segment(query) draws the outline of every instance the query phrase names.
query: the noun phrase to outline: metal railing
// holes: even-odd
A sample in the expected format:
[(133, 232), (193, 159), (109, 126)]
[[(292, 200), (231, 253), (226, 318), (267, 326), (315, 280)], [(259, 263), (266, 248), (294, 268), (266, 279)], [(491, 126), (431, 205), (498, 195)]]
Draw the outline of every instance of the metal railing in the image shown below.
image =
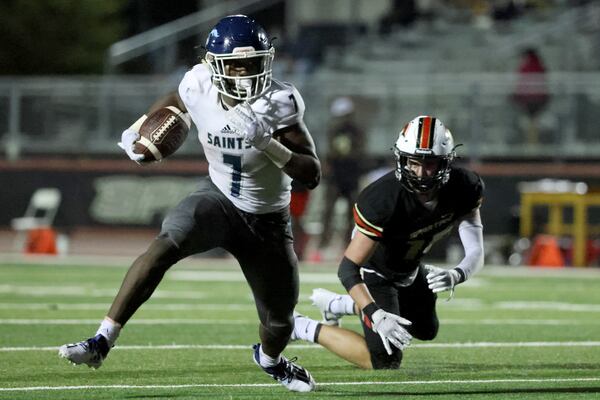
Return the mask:
[[(596, 118), (600, 103), (600, 73), (549, 73), (546, 78), (546, 87), (549, 97), (548, 103), (533, 121), (512, 102), (512, 95), (517, 83), (516, 74), (415, 74), (394, 76), (377, 74), (342, 74), (321, 72), (313, 75), (284, 76), (285, 80), (296, 83), (304, 98), (307, 108), (305, 120), (317, 143), (319, 152), (326, 152), (326, 131), (330, 101), (337, 95), (351, 95), (358, 105), (357, 121), (367, 130), (369, 151), (373, 154), (383, 154), (388, 151), (402, 125), (418, 114), (437, 115), (452, 130), (457, 142), (465, 144), (460, 153), (473, 158), (532, 157), (559, 159), (574, 157), (597, 157), (600, 153), (600, 137), (597, 133)], [(121, 77), (117, 76), (81, 77), (0, 78), (0, 143), (7, 159), (16, 159), (31, 154), (110, 154), (119, 152), (116, 143), (120, 137), (120, 132), (138, 118), (156, 98), (176, 89), (180, 76), (152, 76)], [(178, 152), (183, 155), (200, 155), (202, 151), (193, 132), (187, 139), (195, 144), (185, 146)]]
[(177, 59), (177, 44), (182, 40), (191, 36), (207, 32), (224, 15), (241, 12), (250, 13), (266, 8), (283, 0), (230, 0), (217, 2), (197, 12), (185, 16), (112, 44), (109, 49), (106, 64), (107, 71), (111, 72), (119, 65), (140, 56), (154, 52), (160, 49), (166, 49), (161, 54), (163, 69), (168, 70), (176, 65)]

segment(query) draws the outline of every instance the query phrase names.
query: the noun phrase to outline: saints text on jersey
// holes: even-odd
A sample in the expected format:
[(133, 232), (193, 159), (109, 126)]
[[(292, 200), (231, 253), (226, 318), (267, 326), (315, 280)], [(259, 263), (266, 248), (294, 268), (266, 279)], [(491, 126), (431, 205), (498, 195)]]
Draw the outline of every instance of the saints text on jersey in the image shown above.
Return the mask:
[(207, 132), (207, 144), (220, 148), (225, 149), (247, 149), (251, 147), (251, 145), (245, 142), (243, 138), (239, 136), (227, 125), (219, 131), (222, 135), (214, 134), (210, 132)]

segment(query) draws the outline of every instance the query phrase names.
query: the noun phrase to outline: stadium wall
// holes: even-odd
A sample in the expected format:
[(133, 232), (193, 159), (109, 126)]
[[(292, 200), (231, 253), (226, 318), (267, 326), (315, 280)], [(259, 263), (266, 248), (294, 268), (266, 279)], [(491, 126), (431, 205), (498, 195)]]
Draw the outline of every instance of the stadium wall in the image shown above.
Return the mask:
[[(0, 200), (3, 210), (0, 214), (0, 226), (9, 228), (11, 219), (23, 215), (33, 192), (39, 187), (56, 187), (61, 190), (63, 199), (54, 225), (67, 230), (78, 227), (158, 227), (166, 211), (197, 186), (207, 173), (207, 164), (203, 161), (167, 160), (160, 163), (142, 167), (125, 160), (105, 159), (101, 160), (31, 159), (14, 162), (0, 161), (0, 185), (5, 189), (1, 191)], [(519, 182), (527, 182), (551, 178), (586, 182), (592, 191), (600, 187), (600, 163), (548, 163), (540, 162), (522, 163), (473, 163), (464, 165), (478, 172), (486, 182), (486, 194), (482, 212), (486, 234), (503, 235), (516, 235), (518, 231)], [(589, 218), (600, 221), (600, 216), (593, 209)]]

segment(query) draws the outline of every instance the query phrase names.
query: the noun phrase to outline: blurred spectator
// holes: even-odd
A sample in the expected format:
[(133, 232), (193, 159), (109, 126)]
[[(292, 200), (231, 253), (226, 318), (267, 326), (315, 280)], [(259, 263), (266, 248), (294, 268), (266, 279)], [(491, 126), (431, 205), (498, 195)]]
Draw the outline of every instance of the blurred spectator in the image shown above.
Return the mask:
[(521, 61), (518, 70), (518, 81), (514, 92), (512, 98), (518, 108), (524, 112), (525, 121), (523, 123), (526, 142), (532, 144), (538, 143), (539, 139), (539, 135), (538, 120), (539, 116), (546, 106), (550, 97), (547, 90), (545, 74), (546, 69), (536, 49), (532, 48), (527, 48), (521, 54)]
[(355, 121), (355, 106), (353, 100), (348, 97), (338, 97), (332, 103), (330, 108), (331, 120), (328, 132), (328, 153), (324, 159), (323, 176), (326, 182), (323, 214), (322, 219), (323, 229), (318, 249), (313, 259), (317, 260), (321, 259), (321, 251), (329, 246), (332, 236), (332, 219), (336, 202), (339, 198), (343, 198), (348, 204), (343, 230), (344, 240), (349, 240), (353, 227), (352, 208), (358, 192), (358, 185), (365, 157), (364, 150), (365, 134)]
[(379, 33), (383, 35), (391, 34), (397, 26), (404, 27), (409, 27), (416, 21), (418, 16), (417, 7), (415, 0), (394, 0), (391, 7), (379, 21)]
[(421, 20), (426, 22), (430, 27), (436, 17), (436, 12), (441, 6), (437, 0), (417, 0), (416, 5), (418, 17)]
[(519, 9), (513, 0), (500, 0), (502, 1), (497, 1), (492, 4), (492, 16), (494, 21), (502, 23), (507, 23), (514, 19), (520, 15), (520, 11)]
[(296, 180), (292, 180), (292, 186), (290, 208), (292, 231), (294, 239), (294, 250), (299, 260), (303, 260), (306, 247), (309, 240), (309, 236), (305, 230), (303, 222), (303, 218), (307, 208), (310, 196), (310, 192), (308, 188), (300, 182)]

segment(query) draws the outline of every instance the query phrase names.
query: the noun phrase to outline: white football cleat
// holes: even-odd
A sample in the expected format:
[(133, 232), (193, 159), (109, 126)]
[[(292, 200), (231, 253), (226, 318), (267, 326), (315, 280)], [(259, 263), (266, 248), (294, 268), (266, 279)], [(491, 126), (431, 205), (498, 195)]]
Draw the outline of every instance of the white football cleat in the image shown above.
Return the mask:
[(301, 392), (309, 392), (315, 390), (316, 384), (311, 374), (304, 368), (296, 364), (295, 365), (296, 357), (289, 360), (283, 356), (281, 356), (281, 361), (276, 365), (272, 367), (262, 367), (260, 364), (260, 358), (259, 354), (261, 344), (256, 344), (252, 346), (254, 350), (253, 358), (254, 362), (265, 372), (284, 386), (290, 391)]
[(99, 334), (94, 337), (83, 341), (71, 344), (66, 344), (60, 347), (58, 353), (61, 358), (65, 358), (75, 365), (85, 364), (94, 369), (100, 368), (110, 349), (106, 338), (103, 335)]
[(318, 308), (322, 315), (322, 319), (321, 323), (325, 325), (336, 326), (340, 326), (341, 322), (340, 319), (346, 314), (342, 313), (335, 313), (331, 311), (331, 304), (335, 301), (342, 301), (342, 295), (336, 293), (322, 288), (315, 288), (310, 297), (312, 304)]

